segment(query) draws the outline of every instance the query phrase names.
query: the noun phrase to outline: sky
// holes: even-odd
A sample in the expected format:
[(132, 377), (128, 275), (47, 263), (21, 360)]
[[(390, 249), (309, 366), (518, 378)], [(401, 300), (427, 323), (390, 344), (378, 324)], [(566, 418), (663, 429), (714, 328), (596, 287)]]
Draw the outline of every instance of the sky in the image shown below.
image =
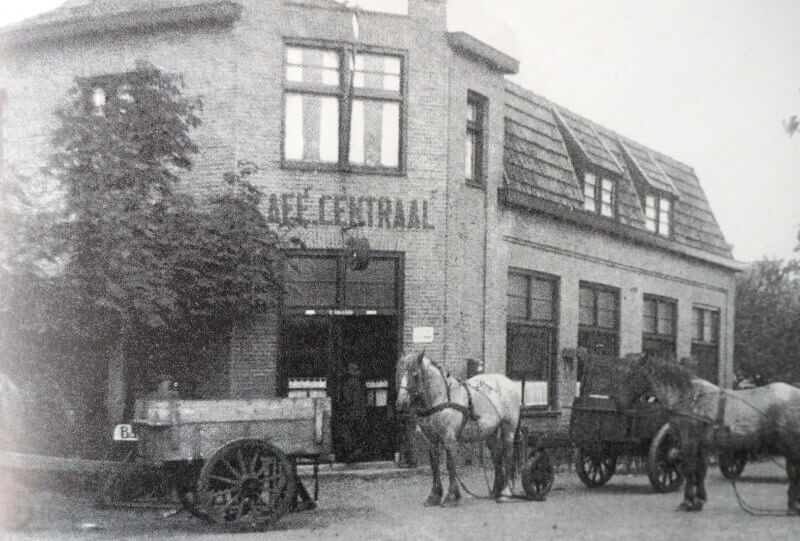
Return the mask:
[[(792, 258), (800, 222), (800, 135), (790, 139), (783, 129), (782, 120), (800, 112), (800, 0), (448, 0), (448, 29), (465, 31), (520, 60), (521, 68), (514, 81), (588, 118), (688, 164), (695, 169), (727, 241), (733, 245), (735, 258), (744, 262), (769, 257)], [(62, 0), (5, 1), (0, 4), (0, 26), (58, 6)]]

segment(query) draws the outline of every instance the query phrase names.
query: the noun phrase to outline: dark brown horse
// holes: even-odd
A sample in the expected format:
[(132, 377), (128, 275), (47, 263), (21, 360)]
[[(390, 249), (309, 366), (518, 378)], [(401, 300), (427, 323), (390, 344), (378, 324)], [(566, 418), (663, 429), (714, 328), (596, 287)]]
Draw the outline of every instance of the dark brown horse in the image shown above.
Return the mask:
[[(459, 442), (486, 441), (491, 452), (495, 469), (493, 496), (500, 502), (509, 501), (516, 468), (515, 443), (519, 421), (521, 400), (518, 388), (512, 381), (500, 374), (482, 374), (461, 382), (452, 377), (441, 367), (432, 361), (423, 353), (406, 355), (398, 364), (398, 407), (412, 407), (418, 425), (429, 442), (429, 454), (433, 481), (432, 492), (424, 504), (429, 505), (456, 506), (461, 498), (455, 460)], [(442, 500), (443, 490), (440, 478), (440, 454), (442, 446), (445, 450), (449, 480), (448, 495)]]
[(756, 450), (786, 457), (789, 472), (788, 509), (791, 514), (800, 514), (800, 419), (800, 389), (784, 383), (775, 383), (761, 387), (742, 390), (725, 390), (705, 380), (695, 377), (684, 367), (674, 362), (665, 362), (644, 357), (631, 368), (630, 379), (619, 391), (622, 401), (629, 406), (640, 396), (650, 392), (670, 413), (670, 424), (680, 436), (681, 460), (686, 480), (684, 499), (678, 509), (685, 511), (701, 511), (707, 498), (704, 482), (707, 468), (706, 455), (708, 451)]

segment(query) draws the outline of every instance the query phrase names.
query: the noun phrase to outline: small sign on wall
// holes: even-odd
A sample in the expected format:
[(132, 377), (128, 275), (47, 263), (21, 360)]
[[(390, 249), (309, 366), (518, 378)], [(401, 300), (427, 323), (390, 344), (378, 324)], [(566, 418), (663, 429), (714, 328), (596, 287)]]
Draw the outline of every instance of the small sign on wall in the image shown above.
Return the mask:
[(432, 343), (434, 339), (434, 327), (413, 327), (413, 343)]

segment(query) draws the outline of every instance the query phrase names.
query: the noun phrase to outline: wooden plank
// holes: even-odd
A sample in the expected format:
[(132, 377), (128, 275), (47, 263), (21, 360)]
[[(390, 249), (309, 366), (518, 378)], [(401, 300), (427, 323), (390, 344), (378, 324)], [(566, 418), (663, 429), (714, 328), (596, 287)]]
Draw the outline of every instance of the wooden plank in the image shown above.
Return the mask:
[(138, 414), (133, 423), (144, 425), (162, 425), (178, 423), (202, 423), (299, 419), (313, 419), (316, 411), (316, 401), (327, 402), (326, 409), (330, 409), (330, 399), (298, 398), (278, 398), (272, 399), (237, 400), (230, 399), (212, 400), (153, 400), (143, 401), (137, 407)]

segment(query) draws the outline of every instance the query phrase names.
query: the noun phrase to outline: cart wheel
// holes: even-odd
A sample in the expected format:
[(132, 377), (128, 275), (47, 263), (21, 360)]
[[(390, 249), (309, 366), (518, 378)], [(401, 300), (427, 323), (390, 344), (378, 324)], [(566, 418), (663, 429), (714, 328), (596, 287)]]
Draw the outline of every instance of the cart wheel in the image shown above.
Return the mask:
[(523, 466), (521, 475), (523, 488), (527, 497), (532, 500), (539, 501), (544, 501), (552, 487), (554, 479), (554, 469), (548, 453), (544, 450), (538, 450), (526, 460)]
[(578, 476), (585, 485), (590, 488), (595, 488), (605, 485), (611, 478), (616, 471), (617, 458), (614, 454), (603, 455), (597, 451), (593, 452), (580, 446), (576, 451), (575, 456), (575, 464)]
[(215, 523), (246, 529), (262, 529), (272, 524), (281, 516), (291, 509), (295, 498), (297, 481), (292, 463), (279, 449), (262, 440), (239, 440), (222, 447), (206, 462), (201, 470), (198, 483), (197, 500), (202, 511)]
[(682, 483), (684, 478), (681, 466), (679, 440), (667, 423), (661, 428), (653, 439), (648, 452), (647, 469), (649, 481), (657, 493), (665, 493), (677, 490)]
[(748, 455), (747, 451), (722, 451), (718, 457), (718, 461), (720, 470), (724, 477), (730, 480), (735, 480), (739, 478), (746, 466)]

